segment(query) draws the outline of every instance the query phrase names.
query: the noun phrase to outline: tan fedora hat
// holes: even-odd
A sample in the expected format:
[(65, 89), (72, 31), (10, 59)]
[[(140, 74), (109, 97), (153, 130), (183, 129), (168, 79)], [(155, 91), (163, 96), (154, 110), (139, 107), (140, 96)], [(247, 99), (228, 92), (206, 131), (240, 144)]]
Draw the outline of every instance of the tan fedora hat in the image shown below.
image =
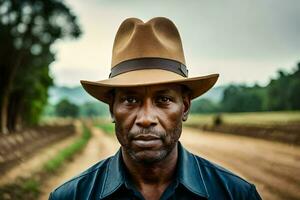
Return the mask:
[(106, 103), (110, 101), (109, 91), (115, 88), (129, 87), (173, 83), (184, 85), (188, 87), (191, 91), (191, 99), (195, 98), (201, 95), (210, 89), (214, 85), (218, 78), (219, 74), (213, 74), (205, 76), (201, 76), (188, 78), (188, 71), (186, 67), (183, 49), (179, 33), (176, 27), (172, 21), (163, 17), (156, 17), (145, 23), (141, 20), (136, 18), (128, 18), (120, 25), (114, 41), (112, 56), (111, 72), (108, 79), (99, 81), (91, 81), (81, 80), (81, 84), (88, 93), (97, 99)]

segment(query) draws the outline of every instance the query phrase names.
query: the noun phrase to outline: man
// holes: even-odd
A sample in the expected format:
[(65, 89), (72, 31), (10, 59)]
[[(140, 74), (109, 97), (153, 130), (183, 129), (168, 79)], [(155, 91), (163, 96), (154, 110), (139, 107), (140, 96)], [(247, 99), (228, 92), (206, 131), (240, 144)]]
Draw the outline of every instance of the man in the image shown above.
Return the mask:
[(176, 199), (180, 200), (189, 199), (204, 199), (219, 200), (223, 199), (250, 200), (261, 199), (253, 185), (224, 169), (202, 158), (189, 153), (178, 141), (182, 130), (182, 121), (187, 120), (192, 98), (196, 98), (211, 88), (217, 80), (218, 74), (188, 78), (181, 40), (176, 27), (169, 19), (160, 17), (152, 19), (146, 23), (136, 18), (129, 18), (122, 23), (116, 35), (113, 48), (111, 72), (108, 79), (96, 82), (88, 81), (80, 81), (87, 92), (99, 100), (109, 104), (111, 115), (115, 124), (116, 134), (121, 146), (120, 150), (113, 156), (98, 163), (78, 176), (67, 182), (51, 193), (50, 200), (64, 199), (68, 200), (77, 199), (109, 199), (113, 200), (120, 199), (126, 200), (135, 199), (158, 200)]

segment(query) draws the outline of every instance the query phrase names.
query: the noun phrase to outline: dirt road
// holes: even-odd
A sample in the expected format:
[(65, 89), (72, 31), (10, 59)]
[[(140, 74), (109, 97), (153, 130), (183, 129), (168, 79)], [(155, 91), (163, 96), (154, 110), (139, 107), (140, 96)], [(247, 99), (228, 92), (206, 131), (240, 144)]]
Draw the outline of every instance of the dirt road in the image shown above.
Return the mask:
[(103, 133), (100, 129), (96, 128), (92, 128), (92, 136), (83, 152), (79, 156), (75, 157), (72, 163), (66, 165), (59, 175), (52, 178), (46, 181), (42, 188), (42, 194), (39, 200), (47, 200), (50, 193), (53, 189), (86, 169), (99, 161), (105, 158), (114, 154), (120, 146), (116, 138)]
[(215, 133), (205, 133), (192, 129), (187, 129), (187, 127), (182, 135), (181, 141), (190, 151), (221, 165), (226, 168), (234, 172), (255, 184), (263, 199), (268, 200), (279, 200), (286, 199), (293, 200), (300, 199), (300, 167), (299, 163), (300, 159), (300, 148), (280, 143), (245, 137)]
[[(193, 129), (185, 128), (182, 135), (181, 140), (184, 146), (192, 152), (219, 164), (256, 184), (259, 192), (265, 200), (294, 199), (300, 199), (300, 167), (299, 163), (300, 157), (300, 148), (279, 143), (245, 137), (221, 134), (217, 133), (206, 133)], [(99, 129), (93, 128), (93, 137), (82, 154), (73, 160), (75, 161), (68, 165), (58, 177), (54, 177), (47, 182), (43, 190), (43, 194), (41, 200), (47, 199), (50, 191), (56, 186), (67, 180), (103, 158), (115, 153), (119, 145), (115, 138), (104, 134)]]

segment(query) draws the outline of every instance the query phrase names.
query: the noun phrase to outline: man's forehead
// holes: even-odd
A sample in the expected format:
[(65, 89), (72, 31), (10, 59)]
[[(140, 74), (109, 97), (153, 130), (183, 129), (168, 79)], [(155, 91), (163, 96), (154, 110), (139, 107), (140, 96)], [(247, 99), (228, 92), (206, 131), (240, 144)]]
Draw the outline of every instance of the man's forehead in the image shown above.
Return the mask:
[(123, 93), (121, 94), (128, 93), (142, 93), (146, 92), (157, 93), (161, 93), (176, 92), (180, 92), (181, 90), (181, 85), (177, 84), (163, 84), (159, 85), (154, 85), (144, 86), (132, 87), (128, 87), (116, 88), (116, 92), (119, 93)]

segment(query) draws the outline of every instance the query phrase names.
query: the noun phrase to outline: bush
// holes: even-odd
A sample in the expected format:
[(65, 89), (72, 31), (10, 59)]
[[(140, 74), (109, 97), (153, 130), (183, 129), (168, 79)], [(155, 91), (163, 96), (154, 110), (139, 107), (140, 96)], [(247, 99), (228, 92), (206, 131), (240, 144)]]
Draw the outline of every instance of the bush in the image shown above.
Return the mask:
[(62, 99), (56, 106), (55, 111), (57, 115), (57, 116), (64, 117), (77, 117), (79, 113), (79, 109), (77, 105), (70, 102), (66, 99)]

